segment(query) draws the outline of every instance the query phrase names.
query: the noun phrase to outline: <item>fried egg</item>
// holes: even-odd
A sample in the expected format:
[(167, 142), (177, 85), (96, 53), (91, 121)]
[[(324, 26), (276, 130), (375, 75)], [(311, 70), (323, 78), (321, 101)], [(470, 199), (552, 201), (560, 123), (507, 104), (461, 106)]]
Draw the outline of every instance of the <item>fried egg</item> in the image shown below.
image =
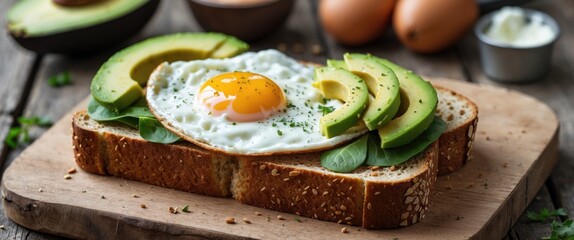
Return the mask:
[(335, 109), (344, 104), (338, 100), (324, 99), (319, 91), (312, 86), (314, 68), (308, 65), (304, 65), (276, 50), (267, 50), (258, 52), (251, 52), (227, 59), (209, 59), (184, 62), (163, 63), (150, 75), (146, 97), (150, 109), (162, 124), (184, 139), (209, 149), (235, 155), (269, 155), (286, 153), (307, 152), (327, 149), (353, 139), (366, 132), (364, 127), (359, 126), (349, 129), (345, 134), (330, 138), (324, 137), (320, 131), (319, 120), (327, 109)]

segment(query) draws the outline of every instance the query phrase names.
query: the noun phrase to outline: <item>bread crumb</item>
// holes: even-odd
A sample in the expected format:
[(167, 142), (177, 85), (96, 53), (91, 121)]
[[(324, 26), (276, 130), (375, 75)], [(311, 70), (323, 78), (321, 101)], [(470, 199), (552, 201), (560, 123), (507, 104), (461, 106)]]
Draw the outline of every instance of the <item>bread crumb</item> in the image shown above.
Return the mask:
[(230, 217), (226, 218), (225, 222), (228, 224), (235, 224), (236, 223), (234, 218), (233, 217)]
[(5, 226), (4, 225), (0, 225), (0, 229), (3, 230), (5, 230)]
[(171, 214), (175, 214), (180, 213), (178, 211), (178, 207), (172, 208), (174, 207), (169, 207), (169, 211)]
[(133, 193), (132, 196), (134, 198), (139, 198), (139, 196), (137, 194)]
[(281, 220), (285, 220), (285, 218), (281, 215), (277, 215), (277, 219)]
[(251, 224), (251, 221), (247, 218), (243, 218), (243, 222), (248, 223), (246, 224)]
[(507, 168), (508, 164), (506, 161), (504, 164), (503, 162), (503, 167), (506, 168)]
[(41, 188), (37, 190), (39, 191), (37, 192), (43, 192), (43, 189)]
[(467, 188), (468, 189), (473, 188), (474, 187), (474, 183), (472, 183), (468, 185)]
[(67, 170), (68, 175), (69, 174), (73, 174), (77, 172), (77, 171), (75, 167), (73, 167)]
[(148, 207), (144, 204), (140, 204), (140, 208), (145, 209)]
[(72, 178), (70, 175), (66, 174), (65, 176), (64, 174), (64, 179), (68, 180)]
[(344, 227), (341, 229), (341, 233), (349, 233), (348, 229), (346, 228), (348, 227)]
[(289, 172), (289, 176), (292, 177), (300, 175), (301, 172), (299, 171), (294, 170), (294, 171)]
[(390, 172), (391, 171), (395, 171), (396, 169), (395, 165), (393, 165), (389, 167)]
[(255, 212), (256, 217), (257, 216), (261, 216), (262, 214), (259, 212)]

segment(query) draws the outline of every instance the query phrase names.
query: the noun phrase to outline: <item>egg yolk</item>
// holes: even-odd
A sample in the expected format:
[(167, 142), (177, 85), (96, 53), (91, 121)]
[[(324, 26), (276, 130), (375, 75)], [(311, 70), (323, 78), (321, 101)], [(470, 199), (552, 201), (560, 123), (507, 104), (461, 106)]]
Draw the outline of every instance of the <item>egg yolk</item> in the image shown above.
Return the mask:
[(202, 84), (198, 91), (198, 102), (206, 108), (212, 115), (218, 116), (225, 114), (228, 121), (240, 122), (257, 121), (265, 119), (277, 112), (285, 108), (286, 102), (283, 91), (277, 84), (267, 77), (255, 73), (245, 72), (228, 72), (213, 77)]

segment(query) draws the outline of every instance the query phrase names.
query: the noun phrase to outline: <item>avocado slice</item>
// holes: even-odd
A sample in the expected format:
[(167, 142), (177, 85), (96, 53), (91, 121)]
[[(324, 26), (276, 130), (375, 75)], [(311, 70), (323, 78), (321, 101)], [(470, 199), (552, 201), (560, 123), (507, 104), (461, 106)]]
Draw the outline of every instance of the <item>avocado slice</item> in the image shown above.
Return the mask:
[(327, 67), (315, 68), (315, 80), (314, 85), (322, 93), (325, 98), (334, 99), (338, 99), (344, 102), (343, 106), (336, 109), (332, 112), (321, 117), (320, 121), (321, 131), (323, 135), (329, 138), (342, 134), (350, 128), (356, 125), (366, 107), (369, 95), (366, 83), (359, 77), (349, 71), (339, 68)]
[(213, 52), (220, 48), (224, 49), (217, 53), (217, 57), (229, 57), (238, 53), (244, 52), (248, 49), (248, 45), (230, 36), (217, 33), (179, 33), (151, 38), (135, 44), (118, 52), (103, 64), (94, 77), (91, 84), (91, 92), (94, 99), (109, 109), (118, 112), (129, 106), (143, 95), (142, 85), (144, 87), (152, 70), (163, 62), (184, 61), (209, 58)]
[(93, 51), (118, 43), (130, 37), (139, 31), (153, 15), (159, 4), (159, 0), (112, 0), (100, 1), (78, 6), (62, 6), (52, 1), (22, 0), (16, 2), (9, 10), (6, 15), (7, 29), (11, 36), (23, 47), (38, 53), (54, 53), (75, 54)]
[(370, 55), (345, 53), (344, 60), (348, 69), (356, 75), (362, 78), (366, 83), (371, 94), (375, 97), (369, 104), (362, 118), (365, 124), (370, 131), (386, 124), (393, 119), (398, 110), (400, 105), (399, 84), (397, 77), (393, 71), (375, 59)]
[(344, 60), (327, 59), (327, 66), (332, 67), (340, 68), (348, 70), (348, 68)]
[(381, 148), (392, 148), (401, 146), (409, 143), (426, 130), (433, 121), (434, 115), (438, 100), (436, 91), (429, 82), (425, 81), (419, 76), (411, 71), (391, 62), (388, 60), (374, 57), (381, 63), (394, 71), (398, 78), (400, 84), (401, 104), (398, 114), (386, 125), (378, 128), (378, 132), (381, 139)]

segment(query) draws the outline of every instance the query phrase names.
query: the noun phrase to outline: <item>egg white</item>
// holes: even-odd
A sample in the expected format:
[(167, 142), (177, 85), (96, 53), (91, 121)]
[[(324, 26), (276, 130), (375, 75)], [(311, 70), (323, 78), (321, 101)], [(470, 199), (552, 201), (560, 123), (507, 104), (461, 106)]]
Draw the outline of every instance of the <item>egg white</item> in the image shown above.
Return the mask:
[[(151, 110), (164, 125), (186, 140), (229, 154), (246, 155), (269, 155), (283, 153), (305, 152), (329, 148), (357, 137), (367, 131), (362, 127), (354, 127), (342, 135), (331, 138), (324, 137), (320, 131), (319, 120), (323, 114), (319, 106), (339, 107), (343, 103), (337, 100), (326, 100), (312, 85), (314, 67), (304, 65), (276, 50), (266, 50), (255, 53), (251, 52), (227, 59), (210, 59), (185, 62), (164, 63), (155, 70), (150, 77), (146, 94), (147, 101)], [(196, 99), (196, 94), (202, 83), (219, 74), (234, 71), (258, 73), (271, 79), (281, 87), (287, 100), (287, 109), (264, 120), (254, 122), (229, 122), (224, 115), (213, 117)]]

